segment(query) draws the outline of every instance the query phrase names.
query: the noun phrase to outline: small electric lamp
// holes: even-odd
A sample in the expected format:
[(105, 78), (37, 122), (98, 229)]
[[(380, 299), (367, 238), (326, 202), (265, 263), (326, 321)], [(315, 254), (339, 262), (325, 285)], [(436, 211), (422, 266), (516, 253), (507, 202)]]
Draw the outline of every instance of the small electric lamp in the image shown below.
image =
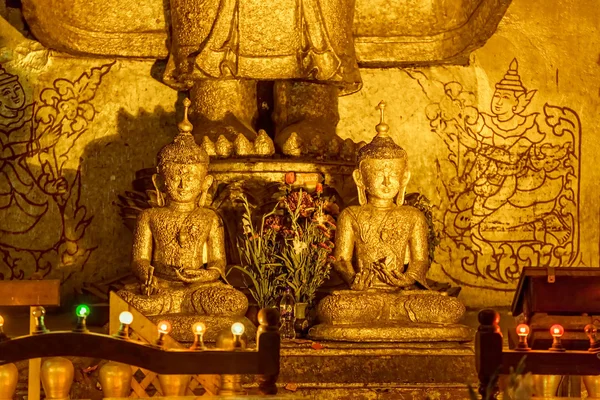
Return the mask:
[(598, 341), (596, 337), (597, 333), (597, 328), (593, 324), (589, 324), (585, 326), (584, 331), (590, 341), (590, 346), (588, 350), (590, 352), (600, 352), (600, 341)]
[(203, 340), (203, 336), (206, 330), (206, 325), (202, 322), (198, 322), (193, 325), (192, 330), (192, 331), (194, 335), (194, 341), (191, 347), (190, 346), (190, 350), (204, 350), (205, 348)]
[(231, 331), (234, 337), (233, 345), (234, 349), (239, 349), (244, 347), (241, 338), (245, 331), (245, 327), (242, 323), (238, 322), (235, 323), (231, 325)]
[(133, 321), (133, 314), (127, 311), (125, 311), (120, 313), (119, 318), (120, 326), (118, 332), (114, 336), (123, 339), (129, 339), (129, 326)]
[(77, 323), (76, 328), (72, 331), (75, 332), (79, 332), (83, 333), (88, 332), (88, 330), (86, 324), (86, 319), (89, 314), (90, 314), (90, 307), (84, 304), (80, 304), (76, 309)]
[(43, 334), (49, 332), (49, 331), (45, 326), (44, 319), (45, 313), (46, 313), (44, 308), (40, 306), (38, 306), (33, 309), (32, 314), (35, 320), (35, 329), (33, 333), (31, 334)]
[(530, 349), (527, 342), (527, 338), (530, 332), (530, 329), (528, 325), (524, 324), (519, 324), (516, 328), (516, 332), (519, 338), (519, 342), (516, 349), (514, 350), (523, 351), (529, 351)]
[(158, 346), (162, 346), (164, 343), (164, 336), (169, 334), (171, 331), (172, 327), (170, 322), (163, 320), (158, 323), (158, 332), (159, 336), (156, 342), (157, 347)]
[(554, 325), (550, 327), (550, 334), (551, 334), (553, 338), (553, 342), (551, 348), (548, 350), (553, 351), (565, 351), (565, 348), (562, 346), (561, 339), (564, 333), (564, 329), (561, 325), (557, 324)]

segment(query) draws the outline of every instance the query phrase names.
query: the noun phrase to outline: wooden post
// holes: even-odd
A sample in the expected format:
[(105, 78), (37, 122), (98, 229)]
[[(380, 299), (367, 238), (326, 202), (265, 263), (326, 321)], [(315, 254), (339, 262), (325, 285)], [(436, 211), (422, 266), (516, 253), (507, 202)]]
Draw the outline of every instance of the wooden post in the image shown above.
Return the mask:
[(498, 324), (500, 320), (499, 314), (493, 310), (489, 309), (484, 309), (479, 313), (478, 318), (480, 325), (478, 328), (475, 339), (476, 367), (479, 379), (479, 393), (484, 400), (495, 399), (499, 391), (498, 384), (499, 375), (502, 364), (502, 354), (503, 338)]
[(276, 308), (269, 308), (267, 309), (261, 309), (258, 314), (258, 320), (260, 324), (257, 331), (257, 345), (260, 356), (260, 362), (266, 371), (263, 374), (258, 376), (259, 388), (259, 393), (265, 395), (272, 395), (277, 394), (277, 388), (276, 383), (278, 379), (279, 371), (280, 345), (280, 338), (278, 326), (280, 317), (279, 312)]
[[(41, 380), (40, 376), (41, 362), (41, 358), (38, 358), (29, 360), (28, 381), (28, 399), (35, 400), (40, 400), (40, 386)], [(29, 318), (30, 326), (30, 335), (35, 331), (36, 325), (35, 319), (33, 316), (33, 312), (38, 306), (30, 306)]]
[[(60, 280), (33, 280), (31, 281), (0, 281), (0, 306), (19, 306), (30, 305), (30, 333), (33, 333), (35, 329), (35, 319), (32, 314), (34, 309), (38, 306), (60, 306)], [(40, 400), (40, 376), (41, 358), (29, 360), (28, 391), (28, 400)]]

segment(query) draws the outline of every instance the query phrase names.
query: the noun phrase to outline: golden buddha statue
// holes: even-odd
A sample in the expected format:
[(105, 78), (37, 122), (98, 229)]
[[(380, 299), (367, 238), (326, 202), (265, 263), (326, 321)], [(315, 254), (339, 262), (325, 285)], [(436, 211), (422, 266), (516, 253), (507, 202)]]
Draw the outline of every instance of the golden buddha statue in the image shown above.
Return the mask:
[[(213, 176), (207, 175), (209, 159), (207, 154), (195, 141), (191, 133), (194, 126), (187, 120), (190, 101), (186, 98), (184, 120), (179, 125), (179, 133), (173, 142), (162, 148), (158, 155), (158, 172), (164, 180), (166, 199), (157, 188), (159, 206), (142, 211), (138, 218), (134, 234), (132, 270), (142, 284), (127, 287), (118, 294), (142, 313), (150, 317), (170, 315), (169, 319), (173, 325), (173, 335), (178, 332), (191, 334), (192, 323), (202, 320), (207, 326), (207, 340), (218, 334), (219, 327), (229, 327), (233, 321), (242, 321), (248, 325), (247, 329), (254, 329), (244, 317), (248, 304), (247, 296), (219, 280), (224, 277), (226, 262), (223, 224), (216, 212), (204, 206), (207, 192), (213, 181)], [(152, 178), (157, 185), (157, 174)]]
[(468, 340), (471, 333), (469, 328), (457, 324), (465, 312), (465, 307), (459, 300), (443, 293), (430, 290), (425, 279), (429, 266), (428, 235), (429, 229), (424, 214), (416, 208), (404, 205), (404, 195), (410, 176), (406, 152), (388, 136), (389, 127), (384, 121), (384, 105), (382, 101), (378, 107), (381, 112), (381, 121), (377, 126), (377, 135), (371, 143), (361, 148), (358, 153), (358, 168), (352, 174), (358, 189), (360, 205), (346, 207), (339, 216), (337, 223), (334, 268), (351, 290), (336, 291), (320, 302), (316, 313), (321, 323), (310, 330), (311, 338), (322, 340), (370, 341), (443, 341)]

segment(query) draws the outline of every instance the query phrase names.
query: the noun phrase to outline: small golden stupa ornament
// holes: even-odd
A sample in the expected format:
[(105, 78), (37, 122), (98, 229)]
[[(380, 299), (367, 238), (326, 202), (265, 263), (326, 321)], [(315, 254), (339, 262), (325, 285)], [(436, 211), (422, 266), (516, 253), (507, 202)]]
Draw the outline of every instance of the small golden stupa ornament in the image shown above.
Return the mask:
[(204, 136), (202, 140), (202, 144), (201, 145), (202, 147), (210, 157), (213, 156), (211, 157), (217, 156), (215, 143), (207, 136)]
[(243, 133), (238, 133), (238, 134), (234, 142), (234, 147), (235, 155), (242, 157), (248, 156), (254, 154), (254, 146)]
[(217, 140), (215, 145), (217, 157), (218, 156), (222, 158), (226, 158), (230, 157), (233, 152), (233, 144), (229, 141), (227, 139), (224, 135), (220, 135)]
[(265, 130), (260, 129), (258, 135), (254, 143), (254, 150), (256, 155), (261, 157), (272, 156), (275, 152), (275, 147), (272, 139), (268, 135)]

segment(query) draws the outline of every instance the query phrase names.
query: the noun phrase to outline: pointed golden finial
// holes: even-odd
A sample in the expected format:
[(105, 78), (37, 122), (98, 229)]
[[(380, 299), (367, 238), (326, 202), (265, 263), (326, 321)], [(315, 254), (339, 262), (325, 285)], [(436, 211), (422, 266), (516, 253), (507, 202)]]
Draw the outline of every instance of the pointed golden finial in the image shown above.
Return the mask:
[(181, 134), (187, 134), (191, 135), (191, 133), (193, 130), (193, 126), (189, 120), (188, 118), (188, 114), (189, 108), (191, 105), (191, 101), (187, 98), (186, 98), (183, 103), (184, 107), (184, 116), (183, 121), (181, 121), (178, 125), (179, 130)]
[(380, 121), (376, 128), (379, 137), (387, 137), (387, 133), (389, 130), (389, 125), (385, 123), (385, 119), (384, 112), (386, 105), (385, 101), (381, 101), (376, 108), (380, 111)]

